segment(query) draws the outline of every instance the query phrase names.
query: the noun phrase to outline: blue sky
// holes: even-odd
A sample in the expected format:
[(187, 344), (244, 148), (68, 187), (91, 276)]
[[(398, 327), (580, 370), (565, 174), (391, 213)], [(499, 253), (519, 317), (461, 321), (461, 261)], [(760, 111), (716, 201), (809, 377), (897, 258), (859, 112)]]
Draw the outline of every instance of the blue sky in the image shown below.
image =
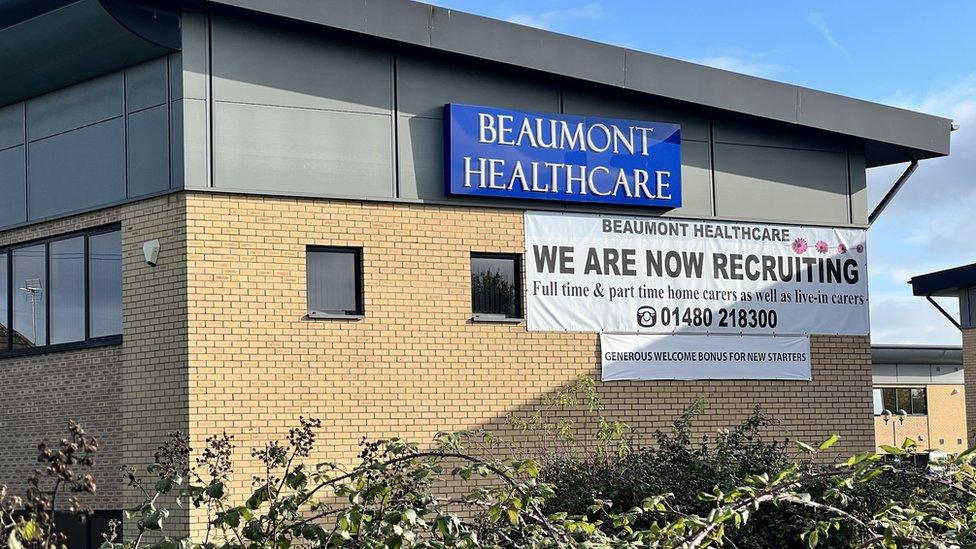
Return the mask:
[[(949, 158), (923, 161), (915, 175), (869, 232), (869, 261), (873, 343), (960, 344), (959, 333), (925, 299), (912, 297), (907, 278), (925, 272), (976, 262), (976, 40), (971, 27), (976, 17), (976, 2), (962, 0), (924, 3), (895, 0), (795, 2), (747, 0), (738, 2), (633, 0), (432, 0), (439, 5), (595, 40), (952, 118), (962, 126), (952, 136), (952, 154)], [(873, 207), (905, 166), (869, 170), (869, 195)], [(955, 300), (942, 300), (944, 305), (957, 315)]]

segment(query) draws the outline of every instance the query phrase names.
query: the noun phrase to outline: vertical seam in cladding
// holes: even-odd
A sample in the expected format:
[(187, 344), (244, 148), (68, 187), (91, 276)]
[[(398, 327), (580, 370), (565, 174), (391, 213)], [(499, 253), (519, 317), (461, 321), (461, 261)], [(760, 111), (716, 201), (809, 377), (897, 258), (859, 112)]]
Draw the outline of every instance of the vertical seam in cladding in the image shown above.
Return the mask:
[(214, 136), (213, 137), (214, 129), (213, 117), (214, 105), (213, 92), (212, 27), (212, 16), (208, 13), (206, 16), (206, 57), (207, 77), (205, 110), (207, 129), (206, 159), (207, 177), (207, 187), (215, 187)]
[(128, 153), (129, 131), (129, 121), (127, 95), (127, 77), (128, 67), (121, 70), (122, 76), (122, 100), (123, 140), (123, 172), (124, 184), (123, 195), (126, 199), (130, 197), (129, 192), (129, 170)]
[(27, 222), (30, 220), (29, 204), (29, 183), (30, 171), (29, 148), (30, 144), (28, 136), (28, 124), (27, 105), (29, 100), (23, 100), (23, 114), (24, 154), (24, 177), (25, 175), (24, 186), (25, 197), (24, 204), (24, 221)]
[(847, 180), (848, 223), (853, 224), (854, 220), (853, 194), (852, 177), (851, 161), (850, 146), (847, 146), (845, 150), (846, 154)]
[(392, 127), (392, 137), (391, 141), (392, 151), (393, 185), (393, 196), (397, 198), (401, 197), (400, 176), (399, 141), (400, 141), (399, 128), (398, 80), (397, 63), (398, 59), (397, 55), (394, 51), (391, 55), (391, 105)]
[(166, 76), (165, 80), (166, 94), (166, 118), (167, 140), (166, 146), (167, 156), (167, 164), (168, 184), (167, 189), (173, 189), (173, 142), (172, 127), (173, 123), (172, 118), (172, 92), (171, 88), (172, 84), (171, 80), (172, 74), (171, 59), (173, 54), (166, 55)]
[(711, 209), (713, 217), (717, 217), (717, 188), (715, 174), (715, 159), (714, 118), (710, 116), (708, 124), (709, 163), (710, 187)]

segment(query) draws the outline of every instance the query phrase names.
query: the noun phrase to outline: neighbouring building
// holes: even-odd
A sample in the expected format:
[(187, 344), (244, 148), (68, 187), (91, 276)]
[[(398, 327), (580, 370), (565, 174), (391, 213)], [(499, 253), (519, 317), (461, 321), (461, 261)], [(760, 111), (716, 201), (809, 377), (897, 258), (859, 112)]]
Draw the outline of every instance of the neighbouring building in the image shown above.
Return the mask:
[(900, 447), (907, 438), (915, 441), (919, 454), (956, 454), (968, 448), (966, 409), (966, 393), (963, 368), (963, 355), (961, 347), (876, 345), (872, 347), (873, 369), (873, 398), (876, 444), (880, 452), (883, 445)]
[[(646, 434), (669, 423), (698, 396), (709, 402), (699, 430), (730, 426), (760, 406), (783, 422), (784, 433), (812, 442), (839, 433), (838, 453), (875, 448), (865, 255), (868, 168), (948, 155), (950, 120), (402, 0), (244, 1), (0, 0), (0, 296), (0, 434), (0, 482), (21, 490), (39, 438), (58, 438), (71, 418), (101, 439), (96, 509), (117, 512), (139, 497), (117, 479), (121, 463), (144, 465), (167, 434), (179, 429), (199, 448), (207, 436), (226, 430), (238, 443), (237, 491), (257, 469), (248, 449), (284, 435), (301, 414), (323, 419), (322, 447), (333, 459), (353, 459), (361, 437), (400, 436), (425, 442), (438, 430), (486, 428), (510, 435), (508, 416), (526, 413), (580, 375), (598, 376), (607, 414)], [(176, 528), (200, 526), (198, 512), (181, 511)]]

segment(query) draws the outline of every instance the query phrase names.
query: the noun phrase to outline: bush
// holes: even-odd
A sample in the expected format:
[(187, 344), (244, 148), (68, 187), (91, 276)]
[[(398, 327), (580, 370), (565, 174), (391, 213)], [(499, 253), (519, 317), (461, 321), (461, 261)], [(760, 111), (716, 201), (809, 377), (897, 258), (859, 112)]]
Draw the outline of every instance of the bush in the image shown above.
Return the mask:
[[(833, 465), (818, 465), (817, 457), (838, 442), (834, 435), (814, 447), (798, 442), (799, 456), (789, 456), (787, 442), (763, 436), (773, 422), (759, 411), (736, 428), (694, 443), (690, 428), (704, 403), (698, 402), (677, 420), (671, 433), (656, 432), (656, 445), (633, 449), (626, 424), (603, 418), (594, 382), (584, 378), (548, 402), (557, 411), (576, 406), (600, 419), (592, 441), (580, 436), (564, 414), (543, 411), (527, 421), (513, 417), (513, 425), (564, 441), (536, 459), (522, 455), (499, 459), (482, 457), (477, 447), (503, 448), (503, 441), (485, 432), (440, 433), (428, 448), (397, 439), (365, 441), (356, 465), (308, 462), (320, 422), (304, 418), (283, 443), (271, 442), (251, 454), (264, 465), (265, 475), (256, 477), (247, 498), (232, 497), (227, 489), (232, 473), (232, 436), (213, 436), (195, 461), (185, 437), (175, 434), (143, 472), (125, 468), (125, 479), (145, 496), (142, 502), (125, 512), (138, 534), (133, 539), (107, 539), (102, 549), (240, 549), (306, 547), (528, 547), (630, 547), (685, 548), (718, 547), (970, 547), (976, 543), (976, 448), (931, 468), (906, 465), (915, 448), (909, 441), (902, 448), (887, 448), (893, 459), (867, 452)], [(49, 549), (61, 543), (54, 520), (61, 492), (93, 492), (96, 484), (88, 473), (98, 444), (73, 423), (70, 436), (53, 447), (39, 446), (39, 470), (32, 478), (24, 501), (0, 491), (0, 546), (16, 549)], [(206, 513), (208, 528), (202, 539), (164, 538), (169, 512), (160, 502), (167, 494)], [(437, 486), (445, 479), (467, 487), (447, 498)], [(77, 500), (69, 500), (69, 509), (85, 515)]]

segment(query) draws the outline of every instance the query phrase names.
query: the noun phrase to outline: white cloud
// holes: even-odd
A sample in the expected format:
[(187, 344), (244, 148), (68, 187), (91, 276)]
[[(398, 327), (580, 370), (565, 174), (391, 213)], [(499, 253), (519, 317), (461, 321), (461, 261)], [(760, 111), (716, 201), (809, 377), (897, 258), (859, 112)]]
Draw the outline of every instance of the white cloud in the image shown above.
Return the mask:
[[(946, 88), (930, 90), (923, 94), (895, 94), (886, 103), (952, 118), (961, 126), (952, 136), (950, 157), (921, 161), (918, 169), (871, 229), (870, 266), (872, 297), (872, 338), (875, 342), (898, 343), (959, 343), (959, 331), (942, 317), (924, 298), (911, 296), (911, 287), (904, 282), (917, 275), (976, 262), (976, 74)], [(876, 204), (904, 169), (905, 165), (868, 170), (870, 203)]]
[(847, 49), (838, 42), (830, 30), (823, 16), (818, 12), (812, 12), (808, 14), (807, 22), (814, 27), (831, 47), (845, 56), (850, 59), (850, 55)]
[(602, 4), (595, 2), (566, 8), (555, 9), (537, 13), (516, 13), (506, 18), (507, 21), (541, 29), (552, 30), (568, 22), (584, 20), (595, 20), (604, 17), (605, 13)]
[(786, 66), (768, 61), (766, 55), (753, 53), (737, 48), (728, 48), (717, 51), (711, 55), (694, 61), (698, 63), (717, 68), (754, 76), (769, 78), (784, 74), (787, 70)]

